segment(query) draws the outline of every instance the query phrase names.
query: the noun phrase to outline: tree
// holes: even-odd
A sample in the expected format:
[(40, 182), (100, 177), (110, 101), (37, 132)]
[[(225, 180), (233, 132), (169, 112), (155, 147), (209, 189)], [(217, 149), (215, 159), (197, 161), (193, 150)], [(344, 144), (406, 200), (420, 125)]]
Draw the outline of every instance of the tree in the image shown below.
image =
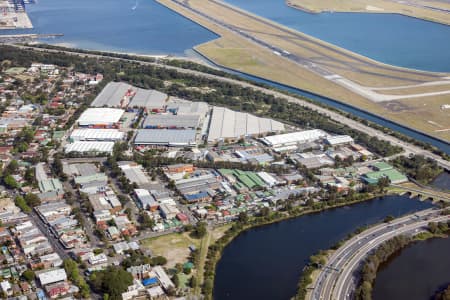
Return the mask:
[(41, 204), (41, 202), (39, 198), (36, 194), (31, 193), (27, 193), (24, 198), (28, 206), (33, 207), (37, 206)]
[(9, 188), (11, 189), (15, 189), (19, 187), (19, 185), (16, 180), (15, 180), (13, 176), (9, 175), (8, 175), (3, 178), (3, 179), (4, 184)]
[(244, 212), (240, 212), (238, 216), (238, 221), (243, 224), (246, 224), (247, 223), (249, 218), (248, 219), (248, 215), (247, 213), (243, 211)]
[(132, 275), (120, 267), (114, 266), (110, 266), (106, 269), (101, 271), (94, 272), (90, 277), (90, 281), (94, 290), (101, 293), (105, 293), (109, 295), (109, 299), (114, 300), (118, 300), (122, 299), (122, 293), (126, 291), (128, 287), (132, 284), (133, 280)]
[(22, 196), (19, 195), (15, 197), (15, 202), (16, 206), (18, 206), (22, 211), (26, 213), (30, 213), (32, 209), (28, 206), (26, 202)]
[(194, 228), (193, 232), (192, 233), (193, 237), (198, 238), (202, 238), (206, 235), (207, 231), (206, 223), (204, 222), (198, 222)]
[(30, 282), (34, 280), (35, 276), (35, 273), (31, 270), (28, 269), (26, 270), (22, 273), (22, 275), (26, 281)]

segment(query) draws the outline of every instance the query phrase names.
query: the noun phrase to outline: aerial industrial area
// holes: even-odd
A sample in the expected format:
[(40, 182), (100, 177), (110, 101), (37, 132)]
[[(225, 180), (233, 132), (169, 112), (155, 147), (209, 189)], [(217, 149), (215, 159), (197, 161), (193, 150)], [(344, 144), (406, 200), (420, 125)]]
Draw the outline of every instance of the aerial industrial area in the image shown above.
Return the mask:
[[(120, 52), (120, 48), (132, 38), (130, 30), (109, 45), (103, 40), (62, 29), (54, 33), (41, 26), (49, 11), (60, 16), (62, 11), (79, 11), (73, 2), (63, 9), (53, 2), (41, 10), (30, 9), (35, 30), (26, 9), (39, 4), (32, 0), (0, 0), (0, 29), (8, 33), (0, 36), (0, 298), (18, 300), (79, 299), (130, 300), (134, 299), (167, 300), (257, 299), (282, 300), (288, 293), (292, 300), (372, 300), (380, 269), (404, 249), (425, 240), (449, 239), (450, 231), (450, 122), (450, 73), (415, 70), (382, 63), (298, 31), (275, 18), (260, 16), (222, 0), (156, 0), (138, 12), (139, 1), (108, 5), (136, 22), (150, 6), (154, 17), (176, 16), (178, 24), (196, 25), (215, 38), (187, 50), (188, 58), (169, 55), (142, 55)], [(296, 13), (353, 12), (399, 14), (449, 25), (450, 3), (446, 0), (362, 0), (334, 1), (286, 0), (282, 7)], [(435, 300), (450, 300), (450, 284), (422, 284)], [(89, 16), (76, 24), (84, 24), (90, 33), (99, 33), (88, 23), (99, 18)], [(109, 29), (112, 11), (105, 14), (104, 26)], [(241, 240), (250, 241), (250, 246), (234, 246)], [(74, 48), (83, 39), (89, 47)], [(40, 44), (43, 38), (53, 38), (48, 44)], [(111, 44), (116, 52), (103, 52)], [(96, 10), (106, 8), (99, 0)], [(60, 44), (56, 38), (68, 34)]]
[[(357, 143), (352, 136), (332, 134), (317, 128), (306, 129), (279, 121), (202, 102), (188, 101), (157, 90), (140, 88), (125, 82), (105, 82), (103, 73), (88, 74), (54, 64), (32, 63), (28, 68), (9, 66), (2, 71), (0, 86), (1, 114), (0, 118), (2, 179), (0, 229), (3, 261), (0, 272), (0, 287), (4, 296), (19, 299), (43, 299), (87, 297), (91, 291), (93, 299), (103, 288), (121, 299), (163, 299), (195, 295), (206, 255), (203, 240), (194, 237), (209, 230), (208, 239), (218, 240), (230, 224), (247, 216), (258, 216), (263, 211), (283, 211), (288, 206), (313, 206), (322, 202), (326, 193), (351, 194), (405, 185), (406, 191), (413, 185), (403, 171), (386, 158)], [(107, 273), (125, 272), (124, 289), (116, 291), (101, 281)], [(86, 99), (93, 99), (86, 106)]]

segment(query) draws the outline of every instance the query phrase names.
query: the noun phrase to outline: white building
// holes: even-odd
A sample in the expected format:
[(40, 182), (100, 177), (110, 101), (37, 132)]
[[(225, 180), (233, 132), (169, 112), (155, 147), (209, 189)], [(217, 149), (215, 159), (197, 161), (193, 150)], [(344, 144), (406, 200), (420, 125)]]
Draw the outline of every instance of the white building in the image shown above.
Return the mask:
[(82, 128), (84, 129), (75, 129), (70, 136), (70, 139), (73, 141), (119, 141), (124, 139), (124, 132), (122, 132), (117, 129), (88, 129)]
[(82, 154), (91, 153), (107, 153), (111, 154), (113, 152), (114, 142), (101, 142), (83, 141), (79, 141), (69, 144), (68, 143), (65, 147), (65, 151), (66, 153), (75, 152), (84, 153)]
[(333, 146), (344, 144), (350, 144), (354, 142), (353, 138), (347, 135), (340, 135), (336, 136), (330, 136), (326, 138), (327, 143)]
[(310, 130), (290, 133), (284, 134), (279, 135), (267, 136), (261, 139), (262, 142), (271, 147), (276, 151), (284, 151), (289, 150), (296, 149), (298, 144), (313, 142), (323, 138), (327, 138), (327, 133), (323, 131), (318, 129), (313, 129), (315, 130)]
[(67, 275), (64, 269), (60, 268), (52, 270), (48, 271), (45, 271), (39, 274), (38, 277), (42, 286), (49, 284), (67, 280)]
[(118, 124), (125, 110), (120, 109), (110, 108), (87, 108), (81, 115), (78, 120), (79, 126), (86, 127), (110, 127), (114, 126)]

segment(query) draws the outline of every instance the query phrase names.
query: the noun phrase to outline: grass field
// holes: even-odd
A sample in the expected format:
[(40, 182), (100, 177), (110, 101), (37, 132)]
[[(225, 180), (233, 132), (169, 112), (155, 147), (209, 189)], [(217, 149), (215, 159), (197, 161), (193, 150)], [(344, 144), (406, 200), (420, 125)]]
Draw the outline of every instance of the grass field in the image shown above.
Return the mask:
[(292, 7), (310, 12), (317, 13), (328, 11), (343, 12), (385, 13), (395, 13), (445, 24), (450, 25), (450, 19), (449, 14), (442, 11), (432, 10), (423, 6), (429, 6), (434, 8), (450, 10), (450, 2), (415, 0), (416, 1), (403, 1), (401, 4), (400, 1), (384, 0), (323, 0), (319, 1), (313, 0), (287, 0), (286, 4)]
[[(406, 98), (399, 100), (377, 103), (370, 100), (365, 94), (326, 78), (304, 67), (278, 55), (232, 31), (225, 28), (170, 0), (158, 0), (159, 2), (217, 33), (220, 38), (195, 47), (196, 50), (218, 64), (223, 66), (277, 82), (316, 93), (371, 112), (443, 139), (450, 140), (449, 132), (438, 129), (430, 120), (434, 120), (444, 128), (450, 128), (450, 120), (448, 112), (440, 109), (441, 105), (450, 103), (450, 94), (417, 98)], [(388, 66), (318, 40), (269, 21), (252, 15), (248, 16), (213, 1), (190, 0), (186, 2), (192, 7), (230, 24), (266, 42), (286, 50), (298, 56), (304, 57), (330, 72), (337, 74), (361, 86), (363, 91), (367, 91), (381, 97), (401, 95), (408, 96), (416, 93), (450, 91), (450, 80), (446, 79), (448, 74), (424, 72)], [(420, 84), (441, 81), (445, 83), (438, 85), (420, 86)], [(382, 88), (392, 88), (392, 93), (387, 90), (378, 90)], [(413, 86), (408, 88), (398, 87)]]

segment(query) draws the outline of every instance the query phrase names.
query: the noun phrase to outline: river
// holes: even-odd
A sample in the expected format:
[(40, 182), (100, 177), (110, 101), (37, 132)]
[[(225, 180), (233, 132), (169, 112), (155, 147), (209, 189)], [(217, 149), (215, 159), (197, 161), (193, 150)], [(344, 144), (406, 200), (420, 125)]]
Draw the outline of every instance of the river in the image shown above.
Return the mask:
[(381, 268), (377, 275), (374, 285), (373, 296), (373, 300), (395, 300), (399, 299), (418, 300), (422, 300), (431, 299), (434, 294), (447, 286), (450, 282), (450, 261), (448, 258), (450, 251), (450, 238), (445, 239), (434, 239), (415, 243), (401, 251)]
[(214, 299), (218, 300), (231, 299), (285, 300), (294, 295), (300, 274), (309, 257), (322, 249), (327, 249), (360, 226), (376, 223), (388, 215), (399, 216), (413, 211), (430, 207), (431, 203), (418, 201), (402, 196), (388, 196), (348, 207), (328, 210), (318, 214), (307, 215), (278, 223), (249, 230), (239, 236), (224, 250), (223, 255), (217, 266), (214, 291)]

